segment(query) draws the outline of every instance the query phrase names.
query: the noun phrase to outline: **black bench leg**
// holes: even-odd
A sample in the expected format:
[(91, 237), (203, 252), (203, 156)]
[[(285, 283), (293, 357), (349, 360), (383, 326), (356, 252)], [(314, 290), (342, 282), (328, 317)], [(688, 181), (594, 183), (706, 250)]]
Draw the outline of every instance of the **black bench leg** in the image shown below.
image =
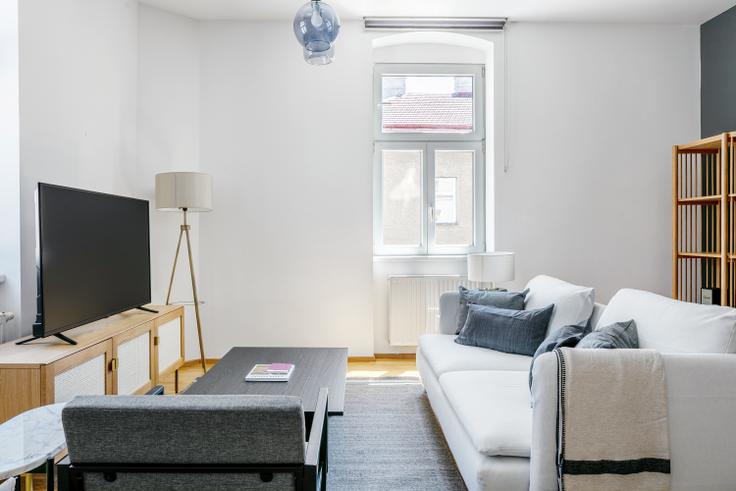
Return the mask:
[(320, 487), (321, 491), (326, 491), (327, 487), (328, 459), (328, 424), (329, 418), (328, 414), (325, 414), (324, 424), (323, 429), (321, 450), (322, 470), (321, 480)]
[(54, 491), (54, 467), (55, 463), (54, 462), (54, 457), (47, 459), (46, 464), (46, 483), (47, 491)]

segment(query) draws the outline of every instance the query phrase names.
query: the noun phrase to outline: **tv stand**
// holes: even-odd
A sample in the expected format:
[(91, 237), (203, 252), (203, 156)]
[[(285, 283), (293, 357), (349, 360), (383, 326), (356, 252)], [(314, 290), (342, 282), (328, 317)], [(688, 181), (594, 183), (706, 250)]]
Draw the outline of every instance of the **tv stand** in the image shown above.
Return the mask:
[[(77, 345), (76, 341), (60, 333), (57, 333), (52, 335), (71, 345)], [(33, 337), (19, 341), (14, 344), (18, 345), (22, 345), (38, 339), (44, 338), (40, 336), (33, 336)]]
[(160, 312), (143, 306), (140, 306), (135, 308), (136, 309), (147, 312), (157, 314)]
[[(44, 405), (67, 401), (79, 394), (118, 394), (122, 395), (143, 394), (163, 380), (174, 382), (173, 392), (177, 391), (177, 371), (185, 363), (184, 307), (176, 305), (157, 305), (145, 304), (148, 308), (159, 310), (158, 314), (131, 310), (73, 328), (62, 333), (75, 341), (76, 345), (61, 342), (51, 337), (20, 346), (15, 345), (17, 339), (0, 345), (0, 424), (29, 409)], [(0, 455), (5, 445), (0, 436)]]

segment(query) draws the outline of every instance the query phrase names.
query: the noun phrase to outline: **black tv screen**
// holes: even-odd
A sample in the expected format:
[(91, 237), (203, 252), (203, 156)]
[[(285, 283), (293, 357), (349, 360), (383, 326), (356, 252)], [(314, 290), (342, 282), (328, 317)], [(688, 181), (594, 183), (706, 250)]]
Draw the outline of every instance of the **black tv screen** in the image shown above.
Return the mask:
[(149, 201), (39, 183), (37, 195), (37, 224), (38, 312), (33, 331), (34, 336), (44, 337), (130, 309), (151, 303), (149, 224)]

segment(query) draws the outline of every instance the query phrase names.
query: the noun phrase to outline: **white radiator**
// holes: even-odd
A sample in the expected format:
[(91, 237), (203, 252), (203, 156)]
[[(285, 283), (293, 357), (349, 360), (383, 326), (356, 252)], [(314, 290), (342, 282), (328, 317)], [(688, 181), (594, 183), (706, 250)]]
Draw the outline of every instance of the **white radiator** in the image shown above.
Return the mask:
[(416, 346), (419, 335), (439, 332), (439, 298), (442, 293), (453, 291), (457, 291), (458, 286), (476, 285), (462, 276), (389, 276), (388, 280), (389, 284), (389, 341), (392, 346)]

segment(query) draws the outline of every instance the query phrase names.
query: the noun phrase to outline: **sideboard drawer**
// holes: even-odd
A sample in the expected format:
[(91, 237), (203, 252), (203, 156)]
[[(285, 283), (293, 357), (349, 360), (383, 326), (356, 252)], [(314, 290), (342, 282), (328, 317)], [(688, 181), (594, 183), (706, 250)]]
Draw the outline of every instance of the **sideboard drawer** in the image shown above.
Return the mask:
[(112, 342), (108, 340), (94, 345), (54, 362), (47, 367), (46, 376), (53, 383), (47, 387), (48, 403), (66, 402), (78, 395), (102, 395), (112, 393), (111, 361), (112, 357)]
[(184, 355), (182, 351), (183, 342), (181, 325), (182, 323), (182, 318), (176, 318), (158, 326), (157, 330), (158, 340), (158, 373), (162, 374), (179, 367), (183, 361)]
[(151, 331), (147, 331), (133, 338), (123, 342), (116, 346), (118, 364), (117, 367), (117, 394), (124, 395), (136, 394), (143, 390), (148, 389), (152, 384), (151, 333)]
[(68, 369), (68, 370), (54, 376), (54, 402), (56, 403), (69, 401), (78, 395), (104, 395), (106, 392), (106, 363), (105, 354), (101, 353), (93, 358)]

